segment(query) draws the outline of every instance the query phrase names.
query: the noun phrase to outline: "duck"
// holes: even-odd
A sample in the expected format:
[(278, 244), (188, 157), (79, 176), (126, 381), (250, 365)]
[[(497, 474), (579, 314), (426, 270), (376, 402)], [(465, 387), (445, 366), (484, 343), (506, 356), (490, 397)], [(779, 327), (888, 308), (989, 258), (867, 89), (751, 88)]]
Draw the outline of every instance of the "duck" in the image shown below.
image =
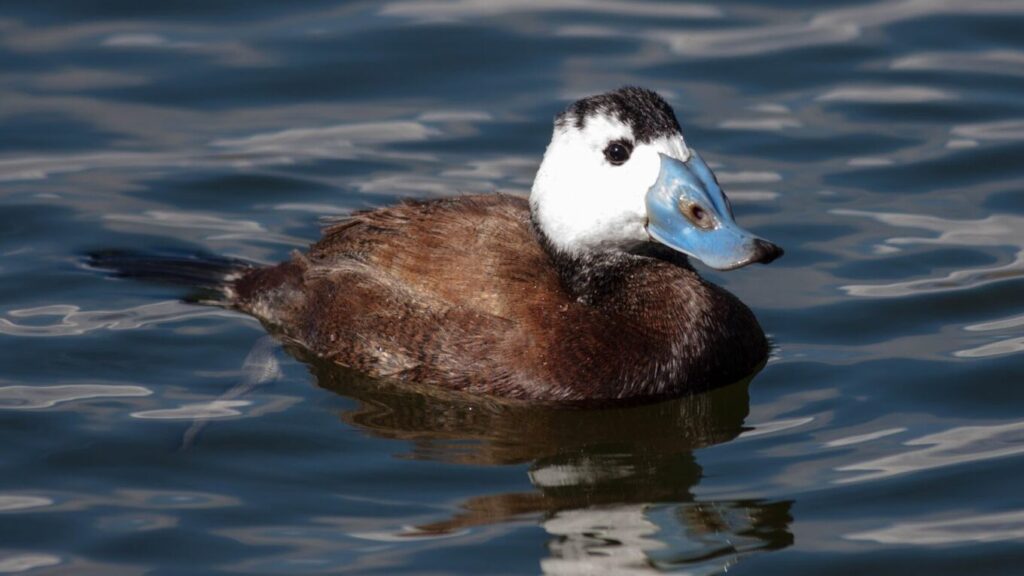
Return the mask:
[(629, 86), (575, 101), (554, 118), (552, 135), (527, 198), (506, 194), (464, 195), (411, 201), (351, 214), (326, 225), (318, 242), (277, 265), (236, 267), (220, 279), (220, 304), (255, 317), (289, 347), (345, 370), (414, 387), (504, 400), (574, 404), (636, 403), (683, 396), (738, 382), (760, 370), (769, 355), (769, 343), (753, 312), (731, 293), (701, 277), (690, 258), (719, 271), (772, 262), (783, 254), (782, 248), (738, 226), (729, 201), (708, 165), (686, 141), (672, 106), (653, 90)]
[(321, 240), (279, 265), (250, 269), (232, 279), (227, 291), (231, 306), (259, 319), (288, 341), (325, 360), (373, 377), (519, 400), (567, 402), (649, 400), (683, 395), (736, 382), (753, 373), (766, 359), (770, 346), (753, 312), (734, 295), (702, 278), (688, 260), (692, 257), (717, 270), (729, 270), (777, 259), (784, 250), (738, 226), (728, 199), (707, 164), (685, 140), (673, 108), (654, 91), (637, 87), (627, 87), (577, 100), (555, 117), (552, 136), (527, 199), (505, 194), (469, 195), (408, 202), (353, 214), (324, 228)]

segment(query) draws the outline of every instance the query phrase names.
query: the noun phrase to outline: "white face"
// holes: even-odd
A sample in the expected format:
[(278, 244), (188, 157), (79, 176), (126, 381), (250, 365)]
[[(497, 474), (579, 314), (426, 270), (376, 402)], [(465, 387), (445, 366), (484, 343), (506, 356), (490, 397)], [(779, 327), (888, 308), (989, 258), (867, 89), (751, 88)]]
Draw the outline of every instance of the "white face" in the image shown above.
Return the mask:
[[(661, 167), (660, 153), (685, 162), (691, 156), (681, 134), (663, 137), (648, 143), (637, 143), (630, 127), (612, 116), (600, 115), (587, 118), (583, 129), (577, 129), (571, 117), (562, 127), (556, 126), (533, 185), (530, 200), (532, 210), (539, 225), (557, 249), (571, 253), (580, 253), (593, 250), (622, 249), (650, 239), (645, 229), (646, 220), (645, 195), (658, 177)], [(615, 142), (631, 143), (632, 149), (627, 160), (617, 165), (606, 157), (607, 148)]]

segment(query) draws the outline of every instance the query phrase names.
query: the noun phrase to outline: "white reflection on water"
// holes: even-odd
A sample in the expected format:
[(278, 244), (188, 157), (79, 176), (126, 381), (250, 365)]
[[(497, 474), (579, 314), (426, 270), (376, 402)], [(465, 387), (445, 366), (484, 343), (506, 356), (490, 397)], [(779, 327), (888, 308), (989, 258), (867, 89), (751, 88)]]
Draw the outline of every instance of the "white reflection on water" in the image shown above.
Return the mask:
[(142, 305), (125, 309), (84, 311), (73, 305), (53, 305), (8, 311), (8, 315), (15, 318), (61, 317), (55, 324), (19, 324), (0, 317), (0, 334), (19, 336), (64, 336), (81, 335), (91, 331), (102, 329), (117, 330), (130, 330), (152, 325), (183, 321), (199, 317), (214, 316), (226, 316), (237, 318), (242, 316), (226, 310), (214, 307), (191, 305), (175, 300)]
[(824, 446), (829, 448), (842, 447), (868, 442), (892, 435), (899, 434), (908, 430), (904, 427), (895, 427), (862, 434), (854, 435), (836, 439), (824, 443)]
[(766, 185), (777, 184), (783, 180), (782, 174), (774, 171), (730, 171), (723, 169), (716, 169), (716, 177), (720, 184), (728, 186), (727, 196), (730, 200), (737, 203), (754, 202), (769, 202), (778, 200), (781, 196), (779, 192), (768, 190), (741, 188), (745, 185)]
[(720, 184), (745, 184), (758, 183), (760, 184), (781, 182), (783, 178), (780, 173), (773, 171), (739, 171), (717, 170), (716, 177)]
[(730, 190), (728, 193), (729, 200), (736, 203), (755, 202), (769, 202), (778, 200), (781, 195), (777, 192), (765, 190)]
[(883, 544), (924, 545), (936, 546), (1024, 539), (1024, 511), (1016, 511), (986, 514), (962, 514), (953, 518), (929, 521), (897, 523), (885, 528), (848, 534), (846, 539), (871, 541)]
[(27, 410), (49, 408), (61, 403), (85, 399), (131, 397), (140, 397), (152, 395), (152, 391), (145, 387), (129, 385), (75, 384), (73, 385), (36, 386), (17, 385), (0, 387), (0, 409)]
[(49, 554), (29, 553), (16, 553), (7, 555), (0, 556), (0, 573), (21, 573), (40, 568), (58, 565), (62, 562), (61, 557)]
[[(390, 144), (415, 142), (439, 138), (447, 133), (442, 128), (446, 123), (463, 124), (470, 121), (479, 122), (490, 120), (491, 115), (474, 111), (465, 111), (457, 118), (441, 111), (433, 117), (434, 126), (424, 121), (400, 120), (344, 123), (323, 127), (293, 128), (230, 138), (221, 137), (200, 145), (203, 149), (156, 152), (110, 152), (35, 155), (0, 159), (0, 181), (39, 180), (55, 175), (98, 169), (110, 169), (176, 167), (184, 168), (213, 167), (247, 167), (288, 164), (318, 158), (350, 159), (363, 158), (416, 160), (434, 160), (431, 155), (390, 151), (381, 147)], [(152, 130), (167, 131), (168, 113), (160, 109), (142, 109), (147, 119), (142, 125), (152, 124), (154, 118), (165, 119)], [(94, 111), (89, 115), (114, 121), (133, 114), (122, 106), (115, 110)], [(201, 115), (174, 119), (174, 123), (185, 125), (215, 123)], [(105, 127), (120, 132), (134, 133), (140, 129), (125, 127), (119, 123)], [(21, 108), (38, 112), (47, 108), (27, 101), (19, 104)], [(80, 103), (78, 107), (90, 111), (96, 105)], [(193, 132), (201, 134), (209, 129), (196, 126)], [(141, 137), (152, 136), (147, 130)]]
[(308, 244), (308, 240), (281, 234), (270, 233), (258, 222), (247, 220), (226, 218), (200, 212), (190, 212), (166, 210), (146, 210), (137, 214), (119, 213), (104, 215), (104, 219), (110, 222), (131, 226), (134, 232), (165, 234), (167, 228), (180, 230), (209, 232), (203, 239), (217, 240), (242, 239), (300, 247)]
[(487, 181), (492, 181), (509, 179), (512, 175), (519, 176), (513, 181), (528, 188), (532, 183), (534, 173), (539, 165), (539, 159), (506, 156), (498, 158), (479, 160), (471, 160), (465, 167), (454, 167), (446, 169), (441, 172), (442, 176)]
[(858, 167), (869, 167), (888, 166), (894, 163), (892, 159), (877, 157), (855, 157), (857, 158), (852, 158), (847, 161), (847, 166)]
[(528, 186), (500, 186), (489, 180), (448, 179), (432, 174), (400, 174), (398, 175), (384, 175), (363, 179), (354, 179), (353, 184), (359, 192), (369, 194), (411, 195), (447, 196), (457, 193), (461, 194), (470, 193), (490, 193), (499, 192), (522, 196), (528, 193)]
[(132, 417), (140, 419), (175, 420), (204, 420), (236, 417), (244, 414), (236, 408), (250, 406), (253, 402), (242, 400), (213, 400), (205, 402), (185, 404), (177, 408), (147, 410), (130, 413)]
[(457, 21), (466, 19), (507, 15), (513, 13), (578, 12), (637, 17), (682, 18), (714, 18), (722, 16), (720, 9), (711, 5), (691, 3), (664, 3), (644, 1), (633, 2), (618, 0), (490, 0), (486, 2), (475, 0), (436, 0), (432, 1), (401, 1), (389, 3), (379, 12), (383, 15), (412, 18), (425, 22)]
[(817, 20), (802, 22), (763, 25), (752, 27), (710, 31), (688, 31), (660, 30), (650, 35), (667, 45), (670, 51), (678, 55), (712, 57), (748, 56), (809, 46), (841, 43), (857, 38), (862, 31), (855, 23), (849, 22)]
[(954, 136), (965, 138), (970, 141), (977, 140), (1004, 141), (1019, 141), (1024, 140), (1024, 120), (1017, 119), (1001, 121), (956, 125), (951, 132)]
[(106, 531), (128, 533), (135, 533), (172, 528), (179, 525), (179, 519), (173, 515), (146, 513), (130, 513), (128, 514), (118, 514), (101, 517), (96, 523), (97, 528)]
[(1006, 214), (996, 214), (983, 219), (969, 220), (954, 220), (924, 215), (891, 213), (844, 209), (838, 209), (831, 212), (838, 215), (870, 218), (893, 226), (923, 229), (940, 233), (934, 237), (894, 237), (886, 239), (883, 247), (893, 251), (905, 246), (922, 245), (989, 247), (1011, 246), (1019, 250), (1011, 262), (994, 266), (980, 267), (954, 271), (941, 278), (929, 278), (874, 285), (848, 285), (841, 287), (845, 292), (855, 296), (885, 298), (909, 296), (937, 292), (972, 289), (987, 284), (1004, 280), (1018, 278), (1024, 275), (1024, 218)]
[(102, 168), (133, 168), (181, 165), (187, 163), (187, 158), (183, 155), (171, 153), (152, 153), (111, 152), (105, 153), (70, 154), (64, 155), (38, 155), (0, 160), (0, 181), (41, 180), (53, 175)]
[(603, 458), (596, 461), (584, 457), (566, 464), (553, 464), (541, 466), (530, 470), (528, 474), (532, 484), (539, 487), (554, 488), (558, 487), (591, 485), (635, 476), (637, 472), (632, 465), (621, 463), (613, 463), (611, 458)]
[(124, 51), (153, 50), (175, 51), (211, 57), (217, 64), (227, 67), (259, 67), (275, 64), (278, 59), (243, 42), (218, 40), (214, 41), (178, 40), (170, 39), (164, 35), (151, 32), (123, 32), (110, 35), (100, 42), (101, 46), (108, 49)]
[(74, 44), (97, 44), (110, 50), (137, 50), (141, 49), (177, 51), (211, 57), (218, 64), (231, 67), (265, 66), (276, 62), (274, 57), (238, 40), (173, 40), (162, 34), (138, 31), (139, 23), (116, 21), (51, 26), (27, 25), (15, 19), (0, 19), (0, 44), (15, 52), (51, 52), (67, 49)]
[(976, 358), (998, 356), (1022, 352), (1024, 352), (1024, 337), (1016, 337), (985, 344), (977, 347), (961, 350), (954, 353), (955, 356), (965, 358)]
[(1024, 327), (1024, 314), (1018, 316), (986, 322), (969, 325), (963, 329), (974, 332), (977, 331), (986, 331), (1001, 330)]
[(28, 495), (6, 494), (0, 493), (0, 513), (4, 512), (19, 511), (34, 508), (51, 506), (55, 503), (51, 498)]
[[(268, 335), (257, 340), (243, 362), (241, 370), (241, 381), (221, 395), (218, 399), (206, 403), (188, 404), (176, 409), (144, 411), (133, 413), (133, 417), (145, 419), (193, 419), (193, 424), (183, 433), (182, 448), (188, 448), (193, 444), (208, 420), (243, 415), (244, 412), (236, 409), (254, 404), (253, 402), (236, 400), (241, 397), (249, 394), (258, 387), (273, 382), (281, 377), (280, 365), (275, 355), (278, 345), (275, 339)], [(276, 411), (298, 401), (285, 399), (257, 407), (250, 411), (250, 416), (266, 414), (271, 411)]]
[(238, 153), (250, 155), (273, 154), (320, 156), (349, 158), (361, 155), (357, 145), (423, 141), (439, 135), (439, 131), (420, 122), (406, 121), (346, 124), (317, 128), (297, 128), (239, 138), (214, 140), (211, 145)]
[[(663, 573), (662, 565), (693, 575), (722, 574), (748, 554), (760, 550), (765, 544), (760, 538), (748, 535), (755, 530), (755, 513), (733, 503), (693, 502), (676, 504), (626, 503), (556, 511), (540, 523), (550, 537), (547, 546), (549, 554), (540, 559), (541, 573), (548, 575), (646, 575)], [(222, 530), (217, 533), (250, 546), (268, 546), (287, 550), (282, 554), (261, 560), (259, 567), (247, 562), (237, 569), (250, 573), (272, 570), (292, 572), (306, 568), (357, 573), (390, 565), (405, 565), (421, 551), (477, 545), (482, 542), (499, 542), (508, 536), (510, 529), (502, 525), (480, 525), (448, 532), (424, 531), (410, 525), (388, 529), (394, 518), (320, 517), (301, 524), (260, 526)], [(708, 519), (709, 525), (688, 525), (700, 518)], [(360, 552), (355, 567), (350, 554), (355, 548)], [(379, 544), (371, 548), (360, 542), (368, 540)]]
[[(63, 22), (53, 26), (29, 25), (12, 18), (0, 19), (0, 45), (14, 52), (41, 53), (73, 49), (74, 45), (97, 45), (112, 50), (125, 50), (154, 49), (185, 52), (211, 57), (217, 64), (232, 67), (263, 66), (276, 62), (274, 57), (238, 40), (224, 40), (215, 27), (193, 26), (179, 28), (179, 32), (193, 36), (197, 31), (214, 40), (177, 40), (169, 38), (164, 34), (148, 31), (140, 31), (140, 23), (127, 20), (120, 20), (78, 23)], [(161, 23), (160, 28), (167, 30), (175, 28)]]
[(467, 529), (459, 530), (446, 533), (435, 533), (425, 532), (414, 526), (404, 526), (400, 529), (395, 531), (383, 531), (353, 532), (348, 534), (348, 536), (378, 542), (408, 542), (410, 538), (414, 538), (418, 540), (428, 540), (457, 538), (469, 534), (471, 530)]
[(286, 211), (291, 211), (309, 213), (325, 216), (340, 216), (349, 214), (354, 208), (350, 206), (335, 204), (315, 203), (287, 202), (273, 205), (273, 210)]
[(992, 50), (979, 52), (970, 51), (926, 52), (898, 58), (891, 62), (890, 67), (895, 70), (928, 70), (973, 73), (986, 73), (1011, 76), (1024, 76), (1024, 52), (1012, 50)]
[(13, 507), (9, 511), (30, 510), (34, 513), (42, 513), (80, 511), (98, 508), (121, 508), (133, 510), (183, 510), (220, 508), (239, 505), (238, 498), (207, 492), (164, 490), (117, 489), (107, 494), (97, 494), (61, 491), (52, 491), (25, 493), (0, 493), (0, 502), (9, 502)]
[(739, 435), (737, 439), (748, 439), (760, 436), (768, 435), (796, 428), (801, 427), (814, 421), (815, 417), (804, 417), (800, 418), (784, 419), (766, 422), (759, 424), (746, 424), (753, 429), (744, 432)]
[[(294, 524), (254, 525), (217, 530), (214, 534), (234, 540), (248, 547), (271, 547), (275, 552), (271, 555), (247, 554), (230, 570), (247, 574), (338, 573), (359, 574), (375, 572), (384, 574), (399, 571), (401, 567), (414, 565), (416, 554), (425, 550), (436, 553), (450, 546), (470, 546), (499, 537), (498, 527), (462, 531), (446, 535), (427, 535), (412, 527), (390, 530), (394, 518), (373, 516), (361, 517), (352, 516), (342, 517), (309, 517)], [(393, 506), (400, 503), (388, 502)]]
[(754, 532), (761, 527), (757, 507), (736, 503), (712, 501), (669, 504), (641, 503), (626, 503), (558, 511), (542, 523), (544, 530), (553, 536), (548, 545), (550, 556), (541, 560), (543, 574), (560, 576), (598, 574), (605, 575), (654, 574), (677, 570), (693, 576), (723, 574), (749, 554), (765, 547), (766, 542)]
[(161, 408), (132, 412), (129, 416), (142, 420), (157, 420), (190, 421), (194, 422), (193, 427), (186, 430), (181, 448), (187, 448), (195, 441), (195, 436), (201, 429), (202, 424), (211, 420), (234, 418), (250, 418), (263, 416), (272, 413), (283, 411), (301, 401), (299, 397), (268, 395), (262, 395), (258, 398), (247, 400), (234, 400), (221, 397), (216, 399), (185, 403), (173, 408)]
[(719, 127), (724, 129), (733, 130), (765, 131), (781, 131), (786, 129), (803, 127), (803, 123), (795, 118), (780, 117), (770, 117), (766, 118), (732, 119), (723, 121), (719, 123)]
[[(866, 30), (884, 27), (900, 22), (938, 14), (997, 14), (1006, 16), (1024, 11), (1024, 6), (993, 0), (964, 3), (905, 0), (901, 2), (878, 2), (862, 6), (819, 11), (811, 18), (791, 18), (783, 21), (773, 20), (745, 27), (697, 30), (678, 27), (650, 26), (622, 26), (616, 27), (598, 26), (560, 25), (556, 32), (568, 36), (625, 37), (662, 43), (672, 54), (707, 58), (763, 55), (767, 53), (810, 47), (845, 43), (861, 37)], [(450, 10), (453, 19), (485, 16), (470, 8), (465, 0), (435, 3)]]
[(197, 43), (193, 42), (179, 41), (173, 42), (160, 35), (152, 33), (123, 33), (113, 35), (102, 41), (101, 45), (108, 47), (127, 47), (131, 48), (138, 47), (185, 48), (195, 47)]
[(903, 474), (1024, 453), (1024, 422), (1015, 422), (1006, 424), (983, 426), (964, 426), (924, 436), (905, 442), (904, 446), (925, 447), (858, 463), (841, 466), (835, 469), (842, 472), (866, 472), (857, 476), (839, 479), (836, 483), (849, 483), (882, 479)]
[(105, 216), (105, 220), (143, 224), (150, 226), (159, 226), (233, 233), (257, 234), (262, 235), (267, 233), (266, 229), (259, 223), (247, 220), (229, 219), (203, 213), (157, 210), (150, 210), (139, 214), (112, 214)]
[(50, 91), (68, 91), (73, 92), (98, 89), (115, 88), (144, 85), (148, 82), (145, 76), (116, 71), (74, 67), (66, 67), (53, 72), (37, 73), (25, 78), (24, 81), (37, 90)]
[[(961, 350), (954, 353), (956, 357), (973, 358), (996, 356), (1024, 352), (1024, 336), (1016, 336), (1005, 339), (987, 343), (977, 347)], [(1024, 315), (1004, 319), (968, 325), (963, 329), (969, 332), (987, 332), (1017, 329), (1024, 325)]]
[(955, 150), (960, 149), (964, 149), (975, 148), (980, 144), (977, 141), (968, 139), (950, 139), (945, 146), (946, 148)]
[[(842, 291), (854, 296), (878, 298), (892, 298), (971, 289), (998, 282), (1018, 279), (1024, 276), (1024, 218), (1007, 214), (997, 214), (976, 220), (954, 220), (931, 216), (839, 209), (831, 213), (846, 216), (865, 217), (894, 226), (917, 228), (940, 233), (931, 237), (898, 236), (889, 238), (874, 247), (875, 253), (881, 255), (900, 252), (906, 246), (925, 245), (981, 247), (1011, 247), (1018, 250), (1012, 260), (1001, 264), (955, 270), (940, 277), (921, 278), (884, 284), (862, 285), (858, 284), (841, 286)], [(962, 358), (977, 358), (1006, 355), (1024, 351), (1024, 338), (1018, 334), (955, 351), (952, 355)], [(1023, 323), (1012, 318), (965, 326), (967, 332), (986, 332), (1011, 329)]]
[(818, 97), (817, 100), (825, 102), (878, 103), (882, 104), (891, 103), (920, 103), (955, 99), (954, 95), (941, 89), (909, 86), (857, 86), (855, 87), (847, 87), (833, 88)]
[[(550, 557), (541, 559), (541, 567), (544, 574), (560, 576), (590, 574), (652, 574), (658, 572), (651, 566), (647, 551), (667, 548), (666, 543), (654, 537), (660, 530), (659, 526), (647, 518), (646, 511), (647, 506), (642, 504), (623, 505), (560, 511), (542, 524), (546, 532), (557, 537), (549, 543)], [(718, 565), (715, 572), (721, 570), (724, 566)]]

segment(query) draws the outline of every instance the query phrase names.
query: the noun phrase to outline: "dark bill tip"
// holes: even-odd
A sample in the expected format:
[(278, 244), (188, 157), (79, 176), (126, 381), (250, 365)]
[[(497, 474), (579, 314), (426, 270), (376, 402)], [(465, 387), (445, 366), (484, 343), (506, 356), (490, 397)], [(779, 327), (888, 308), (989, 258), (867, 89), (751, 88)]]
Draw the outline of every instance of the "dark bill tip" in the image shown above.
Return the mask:
[(767, 264), (775, 260), (784, 254), (784, 250), (777, 245), (762, 239), (754, 239), (754, 248), (755, 252), (751, 261)]

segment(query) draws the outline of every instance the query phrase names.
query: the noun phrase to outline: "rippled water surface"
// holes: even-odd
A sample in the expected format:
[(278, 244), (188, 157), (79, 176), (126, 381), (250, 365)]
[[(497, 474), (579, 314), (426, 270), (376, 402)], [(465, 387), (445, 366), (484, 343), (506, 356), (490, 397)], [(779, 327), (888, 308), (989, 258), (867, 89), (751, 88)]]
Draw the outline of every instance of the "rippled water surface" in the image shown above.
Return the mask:
[[(1024, 562), (1024, 44), (1024, 4), (1014, 2), (709, 3), (431, 0), (364, 3), (312, 2), (31, 2), (15, 0), (0, 13), (0, 481), (0, 573), (54, 574), (341, 573), (369, 574), (526, 573), (569, 574), (1016, 574)], [(245, 315), (182, 303), (182, 288), (111, 279), (82, 265), (82, 255), (98, 249), (202, 251), (273, 263), (318, 237), (318, 219), (414, 196), (528, 190), (556, 113), (574, 98), (627, 84), (653, 87), (673, 101), (689, 142), (715, 167), (743, 225), (786, 246), (787, 257), (769, 266), (710, 276), (750, 303), (778, 348), (755, 380), (701, 396), (633, 409), (576, 411), (513, 408), (397, 390), (297, 358)]]

